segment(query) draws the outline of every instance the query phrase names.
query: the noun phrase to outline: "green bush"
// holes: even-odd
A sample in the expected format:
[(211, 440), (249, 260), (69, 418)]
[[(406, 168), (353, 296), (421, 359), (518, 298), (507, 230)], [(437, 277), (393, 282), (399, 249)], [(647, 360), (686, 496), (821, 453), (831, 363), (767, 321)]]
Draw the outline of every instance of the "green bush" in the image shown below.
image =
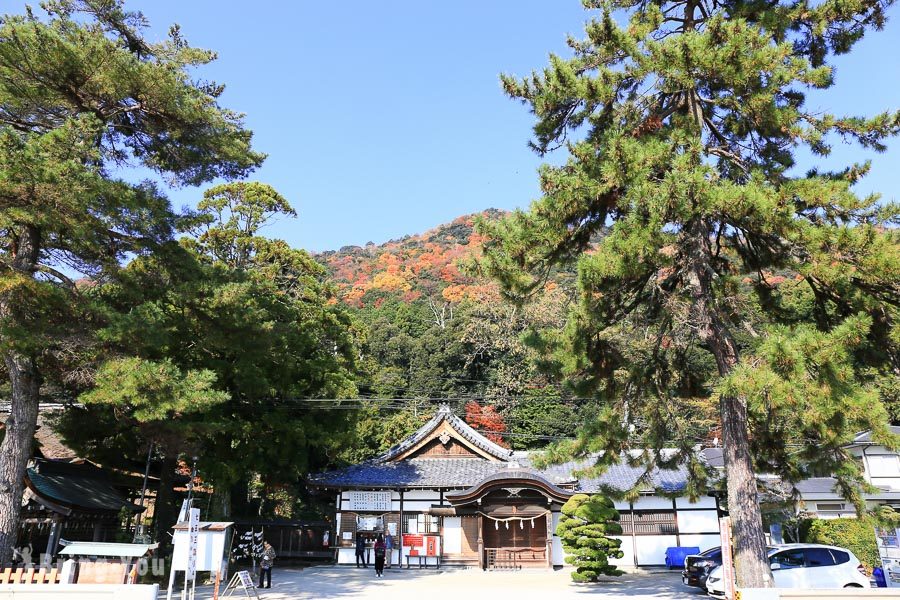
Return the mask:
[(609, 558), (620, 558), (624, 555), (620, 549), (621, 541), (607, 536), (622, 534), (621, 526), (617, 523), (619, 516), (612, 502), (607, 498), (597, 495), (576, 494), (568, 500), (562, 508), (562, 514), (556, 531), (567, 553), (566, 562), (577, 567), (571, 578), (577, 582), (587, 582), (596, 581), (600, 575), (617, 576), (624, 573), (608, 563)]
[(807, 543), (815, 543), (838, 546), (851, 550), (870, 572), (873, 568), (881, 565), (874, 529), (877, 523), (874, 518), (868, 517), (860, 518), (816, 519), (809, 519), (801, 527), (801, 540)]

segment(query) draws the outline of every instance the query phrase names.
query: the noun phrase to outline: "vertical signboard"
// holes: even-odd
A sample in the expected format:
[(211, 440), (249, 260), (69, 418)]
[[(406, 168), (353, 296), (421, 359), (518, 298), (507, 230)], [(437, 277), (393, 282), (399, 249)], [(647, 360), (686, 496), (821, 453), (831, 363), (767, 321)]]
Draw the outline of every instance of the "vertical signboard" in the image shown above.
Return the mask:
[(730, 517), (722, 517), (720, 520), (720, 528), (722, 559), (722, 576), (724, 587), (725, 596), (727, 600), (734, 600), (735, 596), (735, 579), (732, 546), (732, 542), (731, 521)]
[(195, 585), (197, 565), (197, 558), (199, 539), (200, 508), (191, 508), (189, 512), (188, 539), (188, 561), (185, 576), (185, 588), (190, 581), (192, 590), (191, 594), (193, 597), (193, 588)]

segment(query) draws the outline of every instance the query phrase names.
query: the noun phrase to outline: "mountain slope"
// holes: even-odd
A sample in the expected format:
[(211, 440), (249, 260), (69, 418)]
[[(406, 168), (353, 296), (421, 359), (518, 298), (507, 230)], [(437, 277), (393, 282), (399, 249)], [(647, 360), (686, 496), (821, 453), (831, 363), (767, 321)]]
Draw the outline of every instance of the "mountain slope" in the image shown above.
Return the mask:
[[(412, 302), (421, 298), (454, 303), (467, 298), (474, 299), (496, 296), (496, 284), (468, 276), (461, 268), (461, 263), (480, 255), (483, 238), (473, 229), (477, 214), (460, 216), (450, 223), (442, 225), (430, 231), (377, 245), (347, 246), (339, 250), (320, 253), (315, 257), (325, 265), (341, 299), (349, 305), (359, 307), (368, 306), (386, 296), (395, 296), (406, 302)], [(493, 209), (479, 213), (489, 218), (499, 218), (504, 212)]]

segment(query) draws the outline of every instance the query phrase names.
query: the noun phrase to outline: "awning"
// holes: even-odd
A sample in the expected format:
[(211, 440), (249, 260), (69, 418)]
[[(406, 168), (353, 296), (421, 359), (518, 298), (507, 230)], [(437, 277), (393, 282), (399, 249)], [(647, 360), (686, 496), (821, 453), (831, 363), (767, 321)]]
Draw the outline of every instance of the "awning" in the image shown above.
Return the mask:
[(151, 550), (155, 550), (159, 544), (138, 544), (116, 543), (88, 542), (69, 542), (60, 552), (61, 555), (72, 556), (92, 556), (103, 557), (136, 558), (146, 556)]

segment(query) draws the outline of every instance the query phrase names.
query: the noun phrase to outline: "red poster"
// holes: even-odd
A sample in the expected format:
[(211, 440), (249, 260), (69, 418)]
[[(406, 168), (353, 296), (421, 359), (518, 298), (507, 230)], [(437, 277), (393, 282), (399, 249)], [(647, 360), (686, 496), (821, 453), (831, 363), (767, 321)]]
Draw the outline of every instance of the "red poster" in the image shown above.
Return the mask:
[(426, 538), (426, 556), (437, 556), (437, 538), (434, 536), (430, 536)]
[(404, 534), (402, 537), (404, 547), (412, 548), (413, 547), (423, 547), (423, 536), (420, 534)]

